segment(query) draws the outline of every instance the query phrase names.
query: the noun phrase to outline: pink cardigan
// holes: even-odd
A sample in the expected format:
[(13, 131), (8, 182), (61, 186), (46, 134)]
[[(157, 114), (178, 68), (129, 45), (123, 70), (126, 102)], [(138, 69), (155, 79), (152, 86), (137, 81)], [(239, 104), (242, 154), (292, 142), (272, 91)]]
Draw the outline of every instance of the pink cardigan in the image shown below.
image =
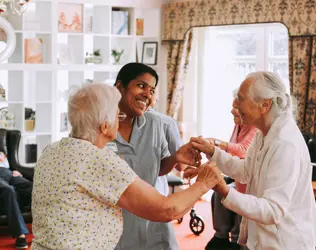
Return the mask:
[[(236, 156), (242, 159), (245, 158), (246, 151), (247, 151), (251, 144), (257, 132), (257, 128), (253, 126), (244, 126), (236, 124), (235, 125), (229, 144), (228, 142), (227, 152), (234, 156)], [(236, 183), (236, 190), (242, 193), (245, 193), (246, 189), (246, 184), (241, 184), (237, 182)]]

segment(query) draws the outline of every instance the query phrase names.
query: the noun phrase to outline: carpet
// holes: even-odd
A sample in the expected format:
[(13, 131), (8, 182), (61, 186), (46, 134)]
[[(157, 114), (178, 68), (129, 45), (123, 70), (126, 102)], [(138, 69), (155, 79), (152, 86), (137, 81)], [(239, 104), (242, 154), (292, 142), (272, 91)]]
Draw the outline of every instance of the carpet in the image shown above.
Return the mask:
[[(203, 232), (198, 236), (194, 235), (190, 229), (189, 223), (190, 219), (189, 213), (185, 215), (183, 220), (180, 225), (177, 221), (173, 221), (172, 223), (175, 229), (177, 239), (179, 246), (179, 250), (203, 250), (206, 244), (214, 234), (214, 231), (212, 227), (212, 219), (210, 207), (210, 203), (204, 201), (200, 201), (195, 204), (196, 215), (203, 217), (205, 224), (205, 228)], [(0, 250), (15, 250), (16, 248), (14, 247), (15, 239), (8, 235), (7, 228), (3, 227), (0, 227)], [(30, 247), (33, 236), (32, 234), (27, 235), (27, 241)], [(31, 224), (27, 224), (28, 228), (31, 233)]]

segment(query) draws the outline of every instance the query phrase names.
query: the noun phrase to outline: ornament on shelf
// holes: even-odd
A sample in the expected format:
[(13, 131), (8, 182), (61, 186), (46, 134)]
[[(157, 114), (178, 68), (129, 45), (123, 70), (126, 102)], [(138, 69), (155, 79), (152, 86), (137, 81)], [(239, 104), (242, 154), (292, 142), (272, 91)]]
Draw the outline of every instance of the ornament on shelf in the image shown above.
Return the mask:
[(112, 53), (111, 54), (114, 60), (114, 64), (118, 64), (116, 65), (120, 64), (120, 60), (123, 53), (124, 53), (124, 49), (122, 49), (120, 53), (118, 50), (114, 49), (112, 49)]
[(14, 114), (8, 111), (8, 107), (5, 107), (0, 109), (0, 128), (10, 129), (14, 129), (15, 127), (15, 118)]
[(100, 49), (97, 49), (92, 52), (94, 53), (88, 53), (87, 51), (85, 61), (86, 64), (90, 63), (97, 64), (101, 64), (103, 61), (102, 54), (101, 56)]
[(6, 92), (3, 86), (0, 84), (0, 101), (6, 101)]
[(22, 14), (26, 11), (28, 7), (28, 2), (29, 4), (30, 0), (0, 0), (0, 13), (7, 12), (7, 6), (6, 4), (10, 3), (10, 8), (12, 9), (12, 13), (17, 15), (21, 15)]

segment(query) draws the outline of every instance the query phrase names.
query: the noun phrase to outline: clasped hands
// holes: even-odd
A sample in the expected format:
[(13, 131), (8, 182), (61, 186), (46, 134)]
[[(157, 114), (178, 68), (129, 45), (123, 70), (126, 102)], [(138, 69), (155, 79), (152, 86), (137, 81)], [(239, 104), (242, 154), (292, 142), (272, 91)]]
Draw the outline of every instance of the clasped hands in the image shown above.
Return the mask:
[(189, 143), (186, 144), (179, 149), (176, 156), (178, 161), (183, 163), (189, 165), (184, 171), (183, 177), (189, 179), (193, 178), (197, 176), (196, 182), (203, 181), (209, 189), (213, 189), (216, 191), (222, 190), (226, 184), (218, 167), (213, 163), (208, 162), (202, 165), (201, 164), (201, 152), (205, 153), (206, 155), (211, 156), (214, 154), (214, 143), (210, 140), (205, 139), (201, 136), (197, 137), (192, 137)]

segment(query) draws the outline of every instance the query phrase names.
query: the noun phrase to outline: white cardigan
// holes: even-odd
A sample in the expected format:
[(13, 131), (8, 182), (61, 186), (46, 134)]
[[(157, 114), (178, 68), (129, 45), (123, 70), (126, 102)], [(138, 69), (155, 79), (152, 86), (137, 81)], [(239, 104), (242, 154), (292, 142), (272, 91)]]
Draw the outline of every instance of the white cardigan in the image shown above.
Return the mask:
[[(252, 250), (315, 250), (316, 242), (316, 206), (311, 183), (312, 170), (309, 153), (305, 142), (292, 116), (284, 114), (275, 120), (266, 137), (263, 138), (262, 133), (258, 133), (244, 160), (232, 156), (216, 147), (214, 155), (208, 160), (215, 161), (223, 173), (240, 182), (248, 184), (246, 194), (242, 194), (233, 189), (230, 190), (227, 196), (222, 202), (225, 207), (243, 216), (243, 220), (241, 224), (239, 239), (239, 244), (246, 244)], [(248, 219), (254, 221), (255, 230), (250, 233), (255, 236), (256, 242), (247, 242), (248, 232)]]

